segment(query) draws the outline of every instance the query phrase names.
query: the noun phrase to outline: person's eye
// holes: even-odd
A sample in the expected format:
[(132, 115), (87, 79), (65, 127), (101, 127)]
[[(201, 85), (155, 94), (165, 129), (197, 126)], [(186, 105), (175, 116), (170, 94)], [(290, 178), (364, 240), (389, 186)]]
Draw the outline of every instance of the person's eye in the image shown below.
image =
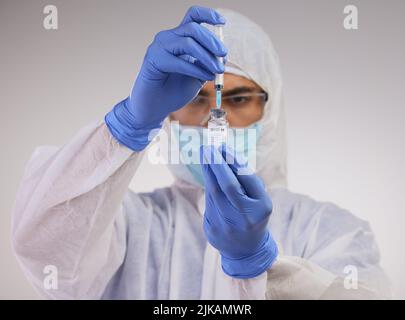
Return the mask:
[(230, 104), (234, 105), (235, 106), (241, 106), (245, 105), (249, 103), (251, 99), (251, 97), (245, 96), (237, 96), (233, 97), (230, 97), (229, 100)]
[(202, 96), (198, 96), (194, 98), (191, 102), (192, 105), (197, 106), (202, 106), (206, 104), (206, 99), (207, 101), (206, 97)]

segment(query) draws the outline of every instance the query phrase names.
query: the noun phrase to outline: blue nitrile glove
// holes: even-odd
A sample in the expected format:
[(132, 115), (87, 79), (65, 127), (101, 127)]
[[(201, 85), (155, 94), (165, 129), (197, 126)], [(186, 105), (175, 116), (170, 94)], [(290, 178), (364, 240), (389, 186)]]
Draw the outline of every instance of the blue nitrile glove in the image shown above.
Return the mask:
[(150, 141), (149, 134), (152, 130), (161, 128), (163, 120), (172, 112), (179, 109), (191, 101), (197, 94), (206, 81), (214, 80), (216, 73), (223, 73), (225, 69), (223, 63), (218, 61), (217, 56), (225, 57), (227, 51), (223, 44), (213, 33), (199, 23), (205, 23), (213, 25), (224, 24), (226, 20), (218, 13), (212, 9), (194, 6), (189, 9), (180, 25), (176, 28), (159, 32), (148, 48), (141, 68), (129, 97), (116, 105), (113, 110), (106, 115), (105, 121), (110, 131), (119, 142), (136, 151), (143, 150)]
[[(205, 189), (206, 203), (203, 226), (208, 242), (220, 252), (221, 256), (222, 269), (226, 274), (235, 278), (251, 278), (259, 275), (271, 267), (278, 254), (277, 246), (271, 235), (267, 225), (272, 209), (272, 202), (266, 191), (262, 180), (250, 170), (250, 174), (245, 175), (249, 169), (244, 160), (237, 156), (234, 151), (223, 145), (219, 148), (212, 146), (202, 146), (200, 155), (205, 179)], [(242, 170), (244, 175), (236, 174)]]

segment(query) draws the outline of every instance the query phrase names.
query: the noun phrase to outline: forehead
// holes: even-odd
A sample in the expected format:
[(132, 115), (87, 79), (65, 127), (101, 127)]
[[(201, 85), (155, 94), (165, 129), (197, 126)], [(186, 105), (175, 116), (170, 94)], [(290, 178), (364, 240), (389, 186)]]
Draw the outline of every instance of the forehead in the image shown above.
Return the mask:
[[(227, 90), (238, 87), (247, 87), (260, 88), (255, 82), (248, 79), (244, 77), (228, 73), (224, 73), (224, 90)], [(203, 86), (202, 90), (205, 92), (214, 93), (215, 89), (214, 88), (214, 81), (209, 81)]]

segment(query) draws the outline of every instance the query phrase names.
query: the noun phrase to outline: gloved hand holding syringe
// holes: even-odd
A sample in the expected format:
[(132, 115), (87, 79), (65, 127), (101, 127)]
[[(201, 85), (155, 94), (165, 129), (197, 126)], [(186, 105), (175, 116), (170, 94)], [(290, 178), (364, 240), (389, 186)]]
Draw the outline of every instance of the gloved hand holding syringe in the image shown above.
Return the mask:
[(207, 81), (213, 81), (218, 73), (223, 75), (225, 68), (223, 62), (217, 57), (226, 57), (227, 49), (215, 34), (202, 25), (203, 23), (211, 26), (224, 25), (227, 20), (213, 9), (200, 7), (191, 7), (178, 27), (158, 32), (146, 53), (141, 68), (129, 97), (116, 105), (113, 110), (106, 115), (105, 121), (114, 137), (122, 144), (135, 151), (142, 151), (151, 141), (149, 133), (162, 127), (163, 121), (169, 114), (185, 106), (195, 97)]

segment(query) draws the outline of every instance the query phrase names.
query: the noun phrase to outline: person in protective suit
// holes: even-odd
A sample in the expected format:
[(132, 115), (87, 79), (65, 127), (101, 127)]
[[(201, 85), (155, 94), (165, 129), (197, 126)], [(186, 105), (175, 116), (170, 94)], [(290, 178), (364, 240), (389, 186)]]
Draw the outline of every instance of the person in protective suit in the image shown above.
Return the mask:
[[(333, 204), (318, 202), (306, 196), (292, 193), (286, 187), (286, 145), (281, 73), (278, 57), (268, 36), (259, 26), (240, 14), (229, 10), (191, 7), (178, 27), (158, 33), (148, 49), (130, 96), (116, 105), (105, 118), (84, 128), (62, 147), (41, 147), (36, 149), (26, 169), (18, 194), (13, 216), (12, 237), (14, 249), (22, 267), (35, 288), (45, 297), (61, 299), (362, 299), (386, 298), (390, 296), (387, 278), (379, 265), (379, 253), (369, 224)], [(224, 73), (223, 107), (227, 114), (230, 127), (256, 130), (255, 169), (249, 174), (239, 175), (237, 170), (249, 168), (250, 161), (239, 157), (246, 148), (237, 149), (240, 141), (236, 141), (234, 151), (223, 145), (219, 148), (207, 146), (200, 149), (200, 160), (212, 157), (226, 159), (229, 154), (233, 163), (168, 164), (176, 179), (173, 185), (147, 193), (135, 193), (127, 188), (155, 131), (171, 131), (170, 122), (178, 121), (180, 134), (193, 127), (201, 136), (215, 95), (213, 81), (217, 73)], [(48, 290), (43, 286), (44, 266), (56, 266), (58, 285), (57, 290)], [(220, 41), (212, 31), (212, 25), (224, 24), (224, 42)], [(351, 287), (347, 287), (347, 267), (356, 270)], [(225, 57), (225, 65), (217, 57)]]

